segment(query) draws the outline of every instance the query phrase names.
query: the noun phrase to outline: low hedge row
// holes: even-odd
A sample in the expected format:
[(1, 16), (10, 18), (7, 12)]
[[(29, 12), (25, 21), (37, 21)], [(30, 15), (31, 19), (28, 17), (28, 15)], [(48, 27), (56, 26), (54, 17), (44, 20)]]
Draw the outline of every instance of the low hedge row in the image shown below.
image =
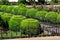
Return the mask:
[[(30, 18), (26, 18), (25, 16), (19, 15), (15, 15), (8, 13), (3, 13), (3, 15), (1, 11), (0, 14), (1, 12), (1, 16), (0, 16), (3, 21), (7, 26), (8, 24), (7, 28), (9, 28), (9, 30), (15, 31), (19, 31), (23, 34), (30, 35), (28, 36), (33, 35), (39, 34), (38, 33), (38, 31), (40, 31), (39, 27), (40, 29), (40, 24), (38, 20)], [(5, 26), (4, 25), (4, 27), (5, 27)]]
[[(28, 17), (33, 17), (33, 18), (36, 18), (40, 20), (50, 21), (51, 23), (60, 23), (60, 22), (58, 22), (59, 20), (58, 18), (59, 16), (58, 16), (59, 14), (57, 12), (51, 11), (49, 13), (48, 11), (42, 10), (41, 11), (38, 11), (37, 9), (34, 9), (34, 8), (29, 9), (24, 7), (11, 7), (11, 6), (7, 6), (7, 8), (5, 6), (3, 6), (3, 9), (2, 6), (0, 6), (0, 10), (4, 10), (5, 9), (5, 11), (11, 12), (18, 15), (23, 15)], [(2, 8), (2, 9), (1, 8)]]

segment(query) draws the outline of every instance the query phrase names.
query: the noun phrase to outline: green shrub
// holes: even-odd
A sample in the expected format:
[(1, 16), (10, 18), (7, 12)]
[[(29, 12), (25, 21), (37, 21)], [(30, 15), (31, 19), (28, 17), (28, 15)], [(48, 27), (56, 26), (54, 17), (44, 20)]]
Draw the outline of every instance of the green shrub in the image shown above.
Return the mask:
[(32, 35), (36, 35), (39, 31), (39, 21), (31, 18), (30, 19), (26, 19), (21, 22), (20, 26), (20, 30), (22, 33), (23, 34), (30, 35), (28, 36)]
[(8, 23), (10, 19), (13, 15), (8, 13), (5, 13), (1, 16), (2, 20), (6, 23), (7, 21)]
[(28, 9), (26, 13), (26, 15), (30, 17), (34, 17), (34, 16), (37, 11), (36, 9), (32, 8), (33, 9)]
[(1, 10), (3, 11), (6, 10), (7, 6), (3, 5), (5, 6), (1, 6), (0, 9)]
[(19, 7), (25, 7), (26, 5), (22, 3), (21, 4), (20, 2)]
[(18, 12), (18, 7), (14, 7), (14, 9), (13, 7), (11, 12), (17, 14)]
[(57, 17), (57, 22), (60, 23), (60, 13)]
[(0, 17), (5, 13), (1, 12), (0, 12)]
[(42, 20), (46, 19), (45, 18), (45, 14), (46, 16), (47, 11), (39, 11), (35, 14), (35, 18)]
[(14, 7), (8, 6), (7, 6), (6, 10), (7, 12), (11, 12), (13, 8)]
[(47, 13), (45, 17), (47, 18), (45, 19), (53, 23), (56, 23), (56, 18), (57, 20), (58, 13), (54, 12), (51, 12)]
[(9, 24), (9, 28), (14, 31), (20, 30), (19, 26), (20, 28), (20, 22), (27, 17), (20, 15), (15, 15), (10, 19)]
[(18, 14), (25, 15), (27, 10), (27, 8), (23, 7), (22, 7), (18, 9)]
[(5, 13), (1, 12), (0, 12), (0, 19), (1, 21), (1, 16)]
[(1, 16), (5, 13), (1, 12), (0, 13), (0, 27), (2, 25), (2, 21)]

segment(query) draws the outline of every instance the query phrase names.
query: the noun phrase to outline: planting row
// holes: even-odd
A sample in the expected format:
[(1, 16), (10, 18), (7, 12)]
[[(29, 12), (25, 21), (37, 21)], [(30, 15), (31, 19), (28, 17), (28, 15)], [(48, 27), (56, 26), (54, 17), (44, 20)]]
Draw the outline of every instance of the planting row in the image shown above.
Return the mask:
[(0, 26), (4, 25), (3, 26), (3, 27), (6, 31), (6, 29), (14, 31), (18, 31), (22, 33), (23, 34), (31, 36), (29, 35), (35, 35), (39, 34), (40, 30), (40, 22), (38, 20), (30, 18), (26, 18), (25, 16), (19, 15), (15, 15), (13, 14), (0, 12)]
[(48, 21), (52, 23), (60, 23), (60, 14), (56, 12), (52, 11), (48, 11), (50, 12), (43, 10), (38, 11), (38, 10), (33, 8), (29, 9), (24, 7), (17, 7), (5, 6), (0, 6), (0, 10), (5, 12), (9, 12), (17, 15), (24, 15), (25, 16), (34, 18), (45, 21)]

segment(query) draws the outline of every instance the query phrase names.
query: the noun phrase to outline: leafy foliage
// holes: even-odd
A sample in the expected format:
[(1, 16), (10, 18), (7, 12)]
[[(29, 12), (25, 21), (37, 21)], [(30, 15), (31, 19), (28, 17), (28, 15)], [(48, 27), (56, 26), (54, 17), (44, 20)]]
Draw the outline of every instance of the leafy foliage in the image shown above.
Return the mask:
[(9, 24), (9, 28), (15, 31), (16, 29), (16, 31), (21, 29), (20, 28), (19, 29), (21, 21), (27, 17), (20, 15), (15, 15), (10, 19)]
[(27, 8), (23, 7), (22, 7), (18, 9), (18, 14), (20, 14), (25, 15), (27, 10)]
[(46, 19), (45, 18), (46, 13), (49, 13), (46, 11), (38, 11), (35, 15), (36, 18), (42, 20)]
[(36, 9), (32, 8), (30, 9), (28, 9), (26, 13), (26, 15), (30, 17), (34, 17), (34, 16), (37, 11)]
[(21, 32), (26, 34), (30, 36), (31, 35), (36, 35), (38, 33), (39, 29), (39, 21), (31, 18), (27, 19), (26, 19), (21, 22), (20, 29)]
[(12, 16), (12, 14), (6, 13), (5, 13), (1, 16), (2, 20), (6, 23), (6, 22), (10, 22), (9, 21)]
[(57, 22), (60, 23), (60, 13), (57, 17)]
[(47, 13), (45, 17), (46, 17), (46, 20), (48, 20), (53, 23), (56, 23), (56, 18), (57, 20), (58, 13), (54, 12), (51, 12)]

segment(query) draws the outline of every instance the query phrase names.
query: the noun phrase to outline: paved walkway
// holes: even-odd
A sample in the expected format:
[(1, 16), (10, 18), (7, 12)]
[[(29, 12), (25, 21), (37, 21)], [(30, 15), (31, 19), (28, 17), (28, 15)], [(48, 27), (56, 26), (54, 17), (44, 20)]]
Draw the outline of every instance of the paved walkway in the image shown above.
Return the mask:
[(39, 37), (33, 38), (35, 37), (31, 38), (19, 38), (17, 39), (18, 38), (14, 39), (1, 39), (4, 40), (60, 40), (60, 36), (56, 37), (58, 36), (54, 36), (52, 37)]

